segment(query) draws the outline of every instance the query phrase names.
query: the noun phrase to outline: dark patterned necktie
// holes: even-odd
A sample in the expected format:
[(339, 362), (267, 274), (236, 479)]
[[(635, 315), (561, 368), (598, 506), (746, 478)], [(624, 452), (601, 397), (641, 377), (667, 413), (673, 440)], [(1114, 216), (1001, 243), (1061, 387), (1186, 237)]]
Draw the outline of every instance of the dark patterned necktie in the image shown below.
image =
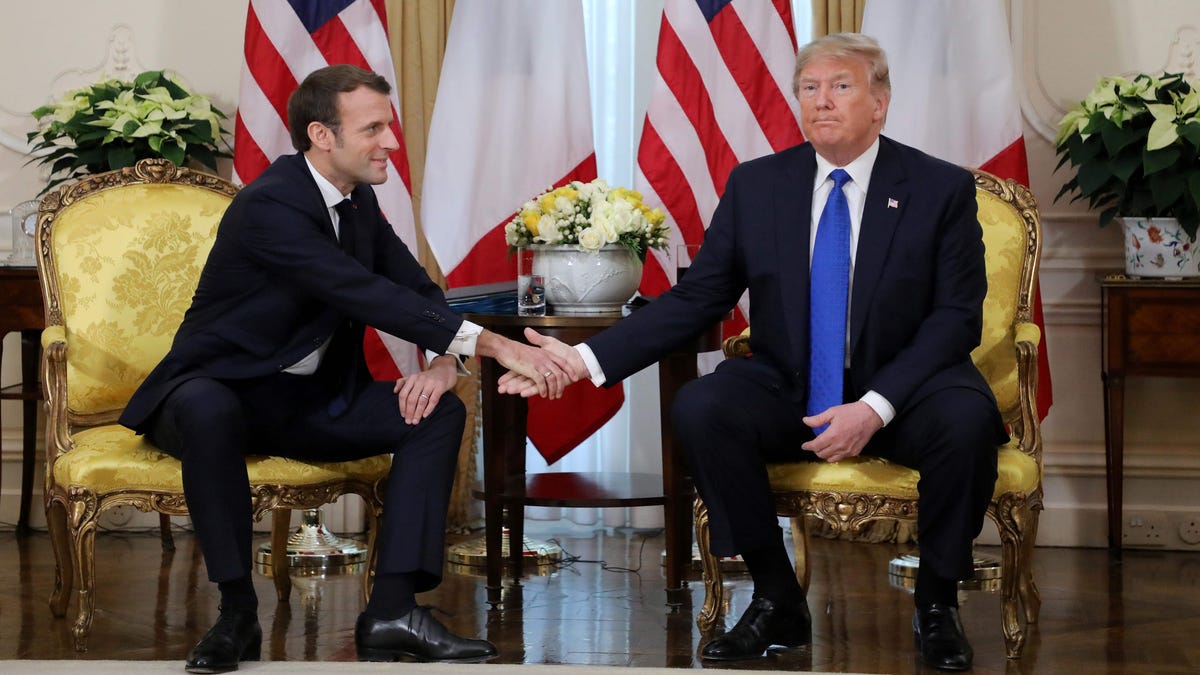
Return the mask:
[(343, 250), (349, 255), (354, 256), (356, 248), (356, 231), (357, 207), (351, 199), (347, 198), (334, 207), (339, 216), (339, 241)]

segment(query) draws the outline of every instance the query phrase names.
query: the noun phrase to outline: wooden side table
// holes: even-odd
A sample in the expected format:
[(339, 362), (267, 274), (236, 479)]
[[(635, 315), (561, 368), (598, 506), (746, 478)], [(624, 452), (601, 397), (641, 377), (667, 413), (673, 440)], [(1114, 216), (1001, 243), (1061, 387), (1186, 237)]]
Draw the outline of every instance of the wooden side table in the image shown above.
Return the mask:
[(1109, 550), (1120, 551), (1122, 542), (1124, 414), (1125, 376), (1200, 377), (1200, 280), (1179, 281), (1131, 278), (1121, 274), (1109, 274), (1100, 279), (1102, 291), (1102, 375), (1105, 391), (1105, 420), (1108, 538)]
[[(683, 588), (686, 567), (691, 558), (693, 488), (671, 430), (669, 412), (677, 389), (697, 376), (696, 353), (720, 349), (720, 327), (719, 323), (693, 343), (669, 355), (659, 363), (660, 413), (662, 424), (662, 478), (648, 474), (601, 473), (555, 473), (526, 476), (525, 455), (527, 401), (519, 397), (497, 394), (497, 380), (506, 370), (492, 359), (483, 359), (481, 369), (484, 481), (474, 494), (485, 501), (488, 602), (499, 603), (503, 564), (502, 529), (508, 527), (510, 541), (523, 541), (523, 506), (596, 507), (663, 505), (665, 510), (666, 570), (668, 592)], [(464, 317), (505, 337), (524, 342), (523, 329), (527, 326), (569, 344), (576, 344), (616, 323), (622, 316), (612, 315), (523, 317), (510, 314), (469, 314)], [(510, 547), (510, 565), (519, 578), (524, 557), (519, 547)], [(590, 386), (587, 382), (573, 386)]]
[(38, 376), (38, 363), (40, 359), (40, 337), (45, 324), (42, 297), (36, 267), (0, 267), (0, 360), (3, 352), (2, 338), (10, 332), (21, 331), (21, 382), (0, 388), (0, 400), (23, 400), (23, 451), (19, 516), (17, 534), (28, 534), (31, 495), (36, 456), (37, 439), (36, 435), (38, 402), (42, 397)]

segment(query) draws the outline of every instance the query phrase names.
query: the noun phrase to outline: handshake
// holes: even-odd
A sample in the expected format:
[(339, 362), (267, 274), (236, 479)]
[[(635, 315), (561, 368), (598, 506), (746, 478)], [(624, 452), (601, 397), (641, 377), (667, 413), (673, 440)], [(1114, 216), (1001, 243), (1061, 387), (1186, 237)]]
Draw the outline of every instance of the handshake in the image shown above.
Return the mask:
[(507, 358), (496, 357), (501, 364), (510, 370), (498, 380), (498, 391), (502, 394), (512, 394), (527, 398), (538, 395), (553, 399), (560, 398), (566, 387), (580, 380), (589, 378), (590, 374), (584, 359), (576, 349), (552, 337), (543, 335), (531, 328), (525, 328), (524, 334), (531, 346), (512, 343), (516, 348)]

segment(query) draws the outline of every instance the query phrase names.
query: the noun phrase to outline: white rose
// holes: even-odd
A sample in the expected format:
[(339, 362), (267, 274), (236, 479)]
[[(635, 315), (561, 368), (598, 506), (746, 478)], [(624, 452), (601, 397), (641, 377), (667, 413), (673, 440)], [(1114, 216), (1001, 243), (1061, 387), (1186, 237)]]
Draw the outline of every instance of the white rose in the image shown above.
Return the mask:
[(604, 235), (600, 231), (593, 227), (589, 227), (579, 232), (579, 244), (580, 248), (591, 252), (596, 252), (606, 243)]
[(562, 235), (559, 230), (559, 224), (557, 220), (551, 216), (547, 215), (542, 215), (539, 219), (537, 228), (539, 233), (535, 239), (536, 241), (549, 244), (557, 244), (561, 242)]

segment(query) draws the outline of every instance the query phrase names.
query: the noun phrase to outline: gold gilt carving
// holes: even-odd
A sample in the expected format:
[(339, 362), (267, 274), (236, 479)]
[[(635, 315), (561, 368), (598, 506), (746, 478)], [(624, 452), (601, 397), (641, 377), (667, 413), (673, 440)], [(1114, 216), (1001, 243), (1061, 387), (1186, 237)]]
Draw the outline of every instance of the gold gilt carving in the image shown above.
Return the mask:
[[(1041, 229), (1036, 200), (1024, 186), (975, 170), (975, 183), (981, 204), (995, 196), (1007, 206), (989, 227), (995, 227), (1002, 249), (994, 251), (989, 247), (989, 284), (993, 267), (992, 255), (1001, 260), (1020, 260), (1018, 274), (1003, 274), (1002, 298), (1010, 293), (1017, 303), (1011, 325), (993, 326), (995, 333), (1011, 336), (1010, 342), (997, 342), (998, 348), (1012, 346), (1018, 383), (1016, 403), (1001, 412), (1019, 451), (1036, 460), (1036, 484), (1031, 487), (1027, 481), (993, 499), (987, 512), (998, 528), (1002, 545), (1001, 624), (1007, 657), (1019, 658), (1026, 639), (1018, 616), (1022, 606), (1026, 623), (1035, 625), (1040, 609), (1040, 598), (1032, 574), (1032, 561), (1039, 514), (1042, 509), (1042, 445), (1036, 404), (1038, 329), (1031, 324), (1032, 300), (1040, 253)], [(837, 532), (860, 535), (871, 522), (890, 521), (915, 524), (917, 517), (917, 495), (892, 496), (867, 492), (859, 484), (831, 485), (828, 478), (818, 486), (797, 485), (797, 477), (791, 476), (787, 487), (772, 491), (777, 515), (792, 517), (797, 579), (808, 588), (807, 539), (806, 517), (818, 517)], [(709, 549), (709, 513), (698, 497), (694, 509), (697, 540), (701, 553), (706, 598), (696, 621), (702, 630), (709, 631), (721, 618), (726, 599), (718, 562)], [(727, 358), (741, 357), (750, 353), (748, 333), (727, 339), (722, 348)], [(1024, 459), (1017, 463), (1015, 451), (1005, 451), (1017, 467), (1025, 466)], [(1015, 270), (1000, 262), (995, 269), (1006, 273)], [(1012, 376), (1011, 366), (996, 377)], [(990, 315), (985, 313), (985, 335)]]

